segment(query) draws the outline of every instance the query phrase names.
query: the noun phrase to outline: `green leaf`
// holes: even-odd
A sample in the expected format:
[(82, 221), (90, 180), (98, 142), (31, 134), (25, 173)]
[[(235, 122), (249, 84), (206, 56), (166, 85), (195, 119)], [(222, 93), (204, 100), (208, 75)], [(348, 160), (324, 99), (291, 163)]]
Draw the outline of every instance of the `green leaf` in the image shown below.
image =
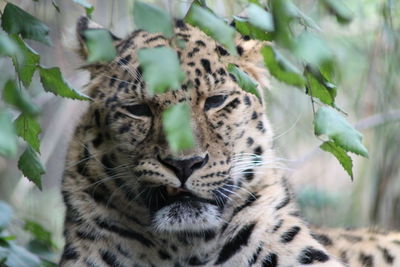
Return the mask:
[(223, 45), (228, 50), (231, 55), (236, 55), (237, 53), (234, 39), (235, 37), (235, 30), (231, 27), (226, 24), (222, 19), (218, 17), (208, 10), (199, 6), (194, 4), (190, 8), (185, 18), (186, 22), (201, 29), (205, 33)]
[(332, 64), (333, 55), (327, 44), (320, 38), (316, 35), (308, 31), (304, 31), (298, 38), (294, 47), (294, 54), (301, 59), (314, 66), (321, 66), (325, 64)]
[(330, 153), (335, 156), (346, 172), (348, 173), (351, 178), (352, 181), (353, 179), (353, 175), (352, 168), (353, 166), (351, 157), (346, 153), (346, 151), (335, 143), (331, 141), (328, 141), (323, 143), (320, 147), (323, 150)]
[(29, 145), (25, 151), (21, 156), (18, 162), (18, 167), (27, 178), (34, 183), (42, 191), (41, 177), (45, 172), (44, 166), (42, 164), (38, 155), (33, 148)]
[(6, 34), (2, 32), (0, 32), (0, 55), (9, 56), (15, 56), (19, 51), (17, 43), (13, 40)]
[(195, 4), (201, 6), (205, 8), (207, 8), (206, 1), (207, 0), (194, 0), (192, 4)]
[(5, 102), (17, 108), (22, 112), (31, 116), (35, 116), (39, 114), (40, 110), (40, 109), (37, 105), (33, 103), (29, 95), (24, 88), (17, 88), (17, 87), (14, 81), (10, 80), (5, 84), (5, 85), (2, 97)]
[(8, 247), (7, 249), (8, 245), (9, 247), (8, 242), (6, 246), (0, 246), (0, 266), (3, 267), (10, 267), (6, 265), (6, 261), (10, 253)]
[(134, 20), (135, 25), (139, 28), (147, 31), (151, 33), (162, 33), (165, 37), (170, 38), (174, 36), (173, 27), (173, 21), (170, 15), (160, 8), (156, 6), (139, 1), (135, 1), (133, 12)]
[[(15, 238), (15, 236), (2, 236), (1, 232), (2, 230), (1, 225), (0, 227), (0, 247), (8, 247), (10, 246), (9, 241), (14, 240)], [(0, 254), (0, 266), (2, 266), (1, 263), (2, 257)], [(1, 213), (0, 212), (0, 217), (1, 217)], [(1, 212), (1, 208), (0, 206), (0, 210)], [(1, 222), (1, 218), (0, 219)]]
[(291, 48), (294, 44), (292, 32), (290, 25), (295, 17), (295, 10), (293, 10), (293, 3), (289, 0), (280, 0), (278, 1), (271, 1), (271, 10), (274, 22), (274, 29), (275, 27), (274, 36), (274, 40), (279, 44), (287, 48)]
[(34, 238), (33, 237), (24, 247), (26, 248), (31, 252), (40, 257), (42, 261), (42, 263), (41, 267), (42, 267), (49, 266), (44, 264), (43, 263), (43, 259), (55, 259), (57, 256), (55, 252), (56, 251), (56, 247), (48, 245), (41, 241)]
[(346, 24), (350, 23), (352, 21), (353, 17), (352, 13), (350, 10), (347, 6), (345, 1), (341, 0), (324, 0), (320, 2), (322, 2), (328, 11), (336, 17), (339, 23)]
[(259, 2), (258, 0), (248, 0), (249, 3), (257, 5), (261, 7), (262, 7), (264, 6), (260, 3)]
[(329, 82), (333, 81), (335, 76), (335, 66), (334, 61), (329, 61), (331, 62), (327, 62), (321, 65), (318, 70), (319, 73), (323, 78), (324, 79)]
[(14, 125), (13, 125), (11, 116), (6, 109), (0, 108), (0, 155), (1, 155), (8, 157), (14, 157), (17, 151), (17, 140)]
[(181, 49), (185, 49), (186, 45), (186, 41), (182, 38), (179, 37), (175, 38), (175, 42), (176, 46), (180, 48)]
[(41, 266), (42, 267), (55, 267), (59, 266), (59, 265), (53, 262), (46, 260), (42, 259)]
[(255, 95), (259, 98), (261, 99), (261, 97), (257, 89), (258, 83), (257, 83), (249, 76), (243, 71), (239, 68), (237, 67), (233, 64), (228, 64), (228, 71), (233, 75), (234, 75), (240, 87), (244, 90)]
[(356, 130), (336, 111), (332, 108), (322, 106), (324, 107), (320, 107), (316, 113), (314, 121), (314, 131), (317, 136), (322, 135), (326, 136), (337, 145), (343, 148), (344, 150), (352, 152), (365, 157), (368, 157), (368, 152), (362, 143), (362, 134)]
[(0, 231), (6, 228), (11, 221), (11, 220), (13, 216), (13, 210), (11, 206), (5, 202), (4, 201), (0, 201)]
[(274, 31), (274, 25), (272, 15), (261, 7), (255, 4), (250, 4), (247, 10), (248, 19), (249, 23), (257, 27), (258, 28), (267, 32), (271, 32)]
[(316, 70), (311, 70), (308, 68), (306, 68), (305, 75), (307, 83), (306, 88), (307, 88), (306, 93), (311, 96), (318, 98), (322, 102), (326, 104), (330, 105), (334, 107), (334, 103), (337, 91), (335, 85), (325, 80), (321, 73)]
[(31, 233), (36, 241), (37, 241), (43, 245), (50, 249), (52, 248), (56, 248), (56, 247), (52, 240), (52, 233), (47, 230), (39, 224), (37, 222), (30, 220), (25, 220), (24, 230)]
[(179, 89), (181, 84), (185, 78), (185, 74), (181, 68), (178, 57), (175, 51), (170, 48), (166, 47), (158, 47), (154, 48), (140, 49), (138, 52), (138, 57), (140, 64), (143, 69), (143, 76), (146, 83), (147, 88), (150, 94), (159, 93), (165, 92), (170, 89)]
[(40, 142), (39, 135), (41, 132), (41, 128), (39, 123), (33, 118), (32, 117), (21, 114), (14, 122), (15, 127), (17, 135), (23, 138), (35, 151), (40, 152)]
[(272, 47), (270, 46), (264, 46), (261, 50), (261, 54), (263, 55), (264, 63), (268, 68), (270, 73), (279, 80), (291, 85), (302, 87), (305, 82), (303, 77), (300, 71)]
[(238, 17), (234, 16), (234, 26), (239, 33), (246, 36), (250, 36), (250, 38), (264, 41), (268, 40), (272, 40), (270, 34), (250, 24), (247, 18)]
[(49, 28), (42, 22), (33, 16), (23, 10), (17, 6), (8, 2), (5, 8), (1, 19), (2, 21), (1, 25), (4, 30), (10, 34), (20, 34), (24, 38), (38, 41), (51, 46), (51, 41), (48, 35), (49, 33)]
[(1, 236), (0, 237), (1, 239), (2, 237), (2, 240), (7, 242), (12, 241), (16, 239), (16, 236), (15, 235), (3, 236), (5, 235)]
[(184, 21), (188, 22), (186, 21), (187, 15), (188, 17), (190, 13), (190, 9), (195, 5), (203, 8), (209, 11), (210, 13), (214, 14), (213, 10), (207, 6), (206, 1), (207, 0), (194, 0), (191, 4), (184, 18)]
[(12, 38), (18, 45), (19, 52), (12, 58), (18, 77), (22, 82), (25, 87), (29, 87), (32, 77), (35, 71), (40, 60), (40, 56), (31, 48), (17, 35), (13, 35)]
[(85, 0), (74, 0), (74, 2), (80, 5), (85, 8), (86, 14), (90, 19), (91, 17), (91, 16), (94, 10), (94, 6), (89, 3)]
[(87, 60), (89, 63), (98, 62), (107, 62), (113, 60), (117, 54), (116, 49), (113, 44), (111, 35), (108, 30), (102, 29), (89, 29), (84, 32), (86, 39), (86, 43), (88, 50), (88, 56)]
[(56, 95), (58, 95), (66, 98), (82, 100), (89, 100), (91, 99), (87, 96), (71, 87), (63, 78), (60, 69), (57, 67), (50, 68), (46, 68), (42, 66), (39, 66), (40, 79), (44, 89), (46, 92), (50, 92)]
[(193, 147), (195, 143), (192, 132), (191, 128), (190, 115), (190, 106), (186, 103), (179, 103), (169, 108), (163, 112), (162, 116), (164, 132), (167, 140), (169, 144), (170, 149), (175, 153), (182, 150), (189, 149)]

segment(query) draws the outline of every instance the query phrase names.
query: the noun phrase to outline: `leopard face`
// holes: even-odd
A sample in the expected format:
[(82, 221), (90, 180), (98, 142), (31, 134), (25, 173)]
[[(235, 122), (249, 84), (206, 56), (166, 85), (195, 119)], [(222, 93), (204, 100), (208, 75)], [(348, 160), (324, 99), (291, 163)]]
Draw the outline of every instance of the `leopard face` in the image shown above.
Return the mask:
[[(254, 72), (250, 64), (252, 50), (255, 46), (246, 46), (246, 41), (242, 39), (238, 40), (238, 57), (230, 56), (226, 50), (198, 29), (177, 21), (175, 30), (176, 36), (185, 42), (184, 47), (178, 47), (158, 34), (153, 34), (143, 31), (137, 31), (123, 40), (116, 40), (118, 57), (110, 63), (93, 67), (89, 93), (94, 100), (88, 113), (88, 119), (93, 126), (90, 145), (98, 157), (98, 163), (93, 163), (92, 170), (107, 177), (109, 181), (114, 183), (114, 194), (123, 195), (112, 200), (126, 203), (126, 208), (141, 210), (148, 214), (149, 223), (153, 229), (163, 232), (197, 232), (212, 231), (223, 226), (225, 210), (235, 206), (235, 201), (247, 197), (248, 188), (257, 183), (255, 168), (268, 158), (272, 133), (264, 112), (263, 101), (255, 95), (243, 90), (234, 77), (227, 70), (228, 63), (236, 64), (250, 75)], [(142, 69), (137, 59), (138, 49), (165, 46), (175, 49), (187, 78), (179, 90), (171, 90), (151, 96), (142, 77)], [(190, 120), (195, 143), (193, 148), (174, 153), (170, 150), (163, 128), (162, 115), (165, 110), (177, 103), (187, 103), (190, 108)], [(244, 60), (248, 65), (238, 64)]]

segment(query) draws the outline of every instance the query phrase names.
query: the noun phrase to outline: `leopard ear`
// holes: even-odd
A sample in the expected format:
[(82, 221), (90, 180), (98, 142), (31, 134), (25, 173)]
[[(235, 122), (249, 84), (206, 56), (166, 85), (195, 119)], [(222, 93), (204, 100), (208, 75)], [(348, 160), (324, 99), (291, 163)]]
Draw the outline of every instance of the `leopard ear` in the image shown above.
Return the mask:
[(231, 57), (230, 61), (231, 60), (244, 71), (259, 84), (258, 88), (260, 95), (264, 96), (264, 88), (270, 88), (270, 77), (269, 73), (265, 67), (263, 57), (260, 51), (263, 46), (267, 45), (271, 45), (269, 42), (253, 40), (246, 37), (248, 36), (241, 36), (236, 39), (236, 48), (238, 53), (238, 57)]
[(76, 37), (78, 44), (77, 51), (80, 56), (84, 59), (86, 60), (88, 55), (88, 49), (86, 43), (85, 31), (90, 30), (102, 29), (106, 29), (109, 33), (115, 45), (116, 43), (121, 40), (109, 31), (109, 30), (84, 16), (83, 16), (78, 19), (76, 26)]

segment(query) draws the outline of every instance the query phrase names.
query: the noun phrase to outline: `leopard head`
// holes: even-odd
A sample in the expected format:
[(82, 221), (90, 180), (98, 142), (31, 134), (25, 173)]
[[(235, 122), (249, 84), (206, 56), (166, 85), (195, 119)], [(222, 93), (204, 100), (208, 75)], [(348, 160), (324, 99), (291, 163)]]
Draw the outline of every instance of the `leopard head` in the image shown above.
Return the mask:
[[(265, 78), (259, 51), (261, 44), (243, 37), (237, 38), (236, 44), (238, 55), (230, 55), (223, 47), (200, 30), (181, 21), (175, 21), (175, 35), (185, 42), (180, 46), (158, 34), (137, 30), (122, 40), (112, 35), (118, 56), (111, 62), (87, 65), (92, 77), (87, 89), (93, 100), (83, 122), (87, 126), (86, 140), (91, 152), (97, 159), (90, 164), (94, 177), (108, 177), (107, 183), (125, 204), (126, 209), (141, 209), (149, 212), (149, 227), (162, 232), (197, 232), (217, 229), (223, 224), (226, 209), (234, 208), (239, 199), (245, 199), (249, 193), (261, 180), (256, 169), (272, 155), (271, 146), (272, 130), (264, 112), (264, 102), (261, 89)], [(187, 76), (180, 89), (158, 94), (150, 94), (142, 76), (142, 69), (138, 60), (138, 50), (162, 46), (171, 47), (176, 53)], [(169, 147), (163, 127), (162, 113), (176, 103), (186, 103), (190, 108), (190, 122), (195, 143), (194, 147), (175, 153)], [(259, 97), (244, 90), (239, 86), (236, 77), (230, 74), (227, 67), (229, 63), (234, 64), (259, 83)], [(81, 56), (87, 56), (84, 31), (99, 28), (86, 18), (80, 18), (77, 28)]]

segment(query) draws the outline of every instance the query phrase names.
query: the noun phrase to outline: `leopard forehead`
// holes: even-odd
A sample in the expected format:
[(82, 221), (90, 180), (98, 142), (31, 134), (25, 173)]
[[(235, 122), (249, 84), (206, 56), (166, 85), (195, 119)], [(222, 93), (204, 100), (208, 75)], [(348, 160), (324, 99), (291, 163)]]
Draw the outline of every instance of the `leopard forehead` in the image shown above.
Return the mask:
[[(158, 95), (154, 96), (146, 91), (142, 76), (142, 69), (139, 64), (138, 55), (138, 51), (142, 49), (160, 47), (168, 47), (173, 49), (176, 53), (179, 59), (182, 69), (185, 73), (186, 77), (180, 89), (175, 92), (179, 95), (184, 91), (194, 88), (194, 95), (198, 96), (205, 95), (211, 95), (220, 91), (224, 92), (239, 88), (235, 82), (235, 78), (227, 72), (227, 67), (230, 57), (227, 51), (220, 45), (197, 28), (191, 26), (178, 21), (175, 28), (176, 39), (170, 41), (160, 34), (153, 34), (142, 30), (138, 30), (134, 32), (129, 36), (117, 42), (116, 46), (118, 56), (111, 63), (101, 67), (99, 74), (91, 83), (100, 85), (101, 91), (106, 94), (113, 92), (116, 88), (120, 91), (119, 95), (123, 97), (124, 93), (128, 97), (135, 98), (139, 100), (156, 101), (167, 101), (167, 94), (161, 97)], [(98, 85), (92, 94), (96, 97), (98, 93)], [(238, 46), (239, 52), (242, 47)]]

